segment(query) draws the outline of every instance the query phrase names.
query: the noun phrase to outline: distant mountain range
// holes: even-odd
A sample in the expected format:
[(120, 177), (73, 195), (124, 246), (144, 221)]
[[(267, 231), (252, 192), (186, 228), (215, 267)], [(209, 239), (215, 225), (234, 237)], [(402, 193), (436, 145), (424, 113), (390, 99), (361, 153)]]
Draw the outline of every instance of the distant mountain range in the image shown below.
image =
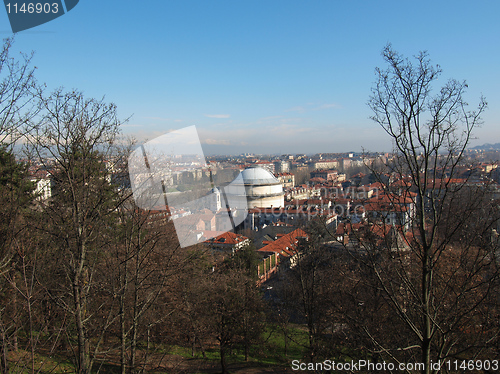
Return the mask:
[(480, 150), (500, 150), (500, 143), (490, 144), (491, 143), (487, 143), (485, 144), (476, 146), (471, 148), (471, 149)]

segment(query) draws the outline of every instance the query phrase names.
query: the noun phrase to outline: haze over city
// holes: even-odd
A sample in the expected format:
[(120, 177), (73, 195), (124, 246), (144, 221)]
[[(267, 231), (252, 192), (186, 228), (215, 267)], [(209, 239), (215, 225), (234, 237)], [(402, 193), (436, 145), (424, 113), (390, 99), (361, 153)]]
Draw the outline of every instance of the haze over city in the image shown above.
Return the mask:
[[(390, 138), (369, 118), (372, 113), (366, 104), (375, 80), (374, 68), (385, 66), (380, 53), (387, 42), (408, 58), (426, 49), (432, 61), (442, 67), (443, 73), (438, 82), (444, 84), (449, 77), (467, 81), (469, 88), (466, 97), (472, 109), (483, 94), (490, 105), (483, 117), (485, 124), (475, 132), (471, 146), (500, 142), (499, 109), (500, 95), (498, 91), (500, 54), (498, 48), (499, 25), (496, 19), (500, 9), (497, 1), (412, 2), (266, 1), (105, 1), (87, 0), (63, 17), (16, 35), (14, 49), (27, 53), (34, 51), (33, 63), (37, 67), (36, 78), (51, 90), (58, 87), (81, 90), (89, 97), (103, 97), (117, 104), (121, 119), (130, 118), (123, 128), (125, 134), (143, 141), (176, 129), (196, 125), (206, 154), (264, 153), (269, 154), (362, 151), (391, 151)], [(4, 38), (11, 35), (6, 12), (0, 12), (0, 32)]]

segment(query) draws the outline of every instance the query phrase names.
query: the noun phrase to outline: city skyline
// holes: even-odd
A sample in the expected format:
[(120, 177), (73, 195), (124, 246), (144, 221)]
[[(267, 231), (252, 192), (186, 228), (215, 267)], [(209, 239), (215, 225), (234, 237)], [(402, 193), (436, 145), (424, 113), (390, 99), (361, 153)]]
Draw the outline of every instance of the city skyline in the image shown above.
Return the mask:
[[(436, 90), (450, 78), (467, 81), (469, 88), (466, 98), (472, 110), (483, 94), (490, 105), (484, 116), (484, 125), (475, 132), (470, 146), (500, 142), (498, 73), (499, 52), (495, 42), (500, 29), (495, 20), (500, 4), (486, 0), (479, 5), (464, 1), (440, 3), (420, 1), (417, 8), (412, 3), (386, 2), (283, 1), (263, 2), (195, 1), (101, 2), (87, 0), (63, 17), (15, 36), (14, 51), (35, 52), (33, 60), (38, 81), (47, 84), (49, 91), (61, 86), (82, 91), (89, 97), (103, 97), (117, 104), (121, 119), (130, 118), (123, 126), (124, 134), (142, 141), (152, 139), (169, 131), (196, 125), (206, 155), (251, 153), (262, 154), (304, 154), (392, 150), (389, 137), (370, 118), (371, 112), (366, 104), (376, 78), (375, 67), (385, 67), (380, 51), (388, 43), (408, 58), (426, 49), (433, 63), (442, 66), (443, 74), (437, 82)], [(11, 36), (6, 13), (1, 11), (0, 32), (3, 38)]]

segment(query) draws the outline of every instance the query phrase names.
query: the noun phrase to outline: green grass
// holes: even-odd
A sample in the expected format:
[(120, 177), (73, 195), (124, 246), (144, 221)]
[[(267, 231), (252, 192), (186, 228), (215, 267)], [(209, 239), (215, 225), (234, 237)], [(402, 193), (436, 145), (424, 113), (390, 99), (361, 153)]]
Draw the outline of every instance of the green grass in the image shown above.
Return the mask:
[(268, 359), (269, 363), (282, 364), (295, 359), (301, 359), (306, 355), (307, 351), (308, 335), (306, 331), (297, 326), (293, 325), (289, 326), (287, 330), (288, 341), (287, 344), (287, 348), (285, 351), (285, 336), (283, 330), (278, 327), (280, 326), (273, 325), (275, 326), (268, 327), (265, 336), (266, 341), (265, 346), (269, 356)]
[[(308, 338), (307, 332), (296, 326), (290, 326), (288, 329), (288, 345), (285, 351), (285, 339), (283, 331), (277, 326), (272, 326), (267, 328), (262, 334), (262, 343), (252, 346), (249, 353), (249, 362), (257, 362), (261, 364), (277, 366), (281, 366), (295, 359), (301, 359), (306, 355)], [(191, 347), (171, 346), (168, 353), (181, 356), (188, 359), (196, 358), (201, 360), (203, 357), (200, 350), (195, 350), (195, 357), (192, 356)], [(237, 349), (233, 349), (232, 354), (227, 357), (229, 363), (244, 362), (244, 350), (240, 347)], [(205, 350), (206, 360), (220, 361), (220, 356), (218, 347), (212, 347)]]
[[(248, 365), (287, 366), (291, 360), (303, 358), (307, 352), (307, 332), (299, 326), (291, 325), (288, 329), (289, 336), (287, 349), (285, 355), (285, 338), (282, 330), (276, 325), (270, 325), (262, 333), (260, 343), (251, 347), (248, 360)], [(210, 346), (205, 349), (205, 359), (198, 348), (193, 358), (191, 347), (177, 345), (151, 344), (150, 357), (157, 355), (174, 355), (182, 357), (187, 360), (206, 360), (216, 362), (220, 361), (220, 353), (217, 345)], [(35, 372), (42, 374), (54, 374), (73, 373), (77, 370), (70, 358), (59, 355), (48, 356), (41, 353), (35, 353)], [(15, 353), (11, 352), (9, 357), (11, 373), (18, 374), (31, 373), (31, 354), (26, 351), (20, 350)], [(102, 361), (96, 360), (92, 372), (99, 372), (103, 374), (120, 374), (120, 366), (107, 360)], [(234, 349), (227, 357), (228, 364), (246, 363), (242, 346)], [(140, 343), (137, 349), (141, 350)]]
[[(57, 374), (64, 373), (75, 373), (75, 366), (65, 358), (54, 355), (48, 356), (37, 353), (34, 354), (34, 370), (40, 374), (51, 373)], [(9, 355), (9, 365), (10, 373), (18, 374), (31, 373), (32, 371), (31, 353), (23, 350), (19, 350), (16, 352), (11, 352)]]

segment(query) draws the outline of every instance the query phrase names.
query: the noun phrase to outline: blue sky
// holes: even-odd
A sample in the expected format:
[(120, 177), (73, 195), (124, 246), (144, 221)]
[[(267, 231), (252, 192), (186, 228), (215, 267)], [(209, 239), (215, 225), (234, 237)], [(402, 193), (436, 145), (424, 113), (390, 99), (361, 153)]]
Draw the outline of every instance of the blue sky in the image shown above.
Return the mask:
[[(121, 118), (129, 118), (122, 131), (141, 140), (153, 138), (170, 130), (196, 125), (205, 151), (209, 154), (256, 153), (302, 153), (391, 150), (390, 138), (368, 117), (372, 114), (366, 104), (375, 78), (374, 67), (384, 67), (380, 52), (387, 42), (407, 57), (427, 49), (433, 62), (441, 65), (443, 73), (438, 82), (444, 84), (447, 78), (466, 79), (469, 87), (466, 97), (471, 106), (477, 104), (482, 93), (490, 106), (483, 117), (485, 122), (476, 132), (472, 145), (500, 142), (500, 27), (498, 21), (500, 1), (429, 1), (237, 0), (82, 0), (73, 10), (51, 22), (16, 34), (15, 49), (26, 52), (34, 51), (38, 80), (53, 88), (62, 86), (83, 91), (89, 97), (103, 97), (117, 104)], [(5, 37), (12, 35), (6, 12), (0, 10), (0, 36)]]

